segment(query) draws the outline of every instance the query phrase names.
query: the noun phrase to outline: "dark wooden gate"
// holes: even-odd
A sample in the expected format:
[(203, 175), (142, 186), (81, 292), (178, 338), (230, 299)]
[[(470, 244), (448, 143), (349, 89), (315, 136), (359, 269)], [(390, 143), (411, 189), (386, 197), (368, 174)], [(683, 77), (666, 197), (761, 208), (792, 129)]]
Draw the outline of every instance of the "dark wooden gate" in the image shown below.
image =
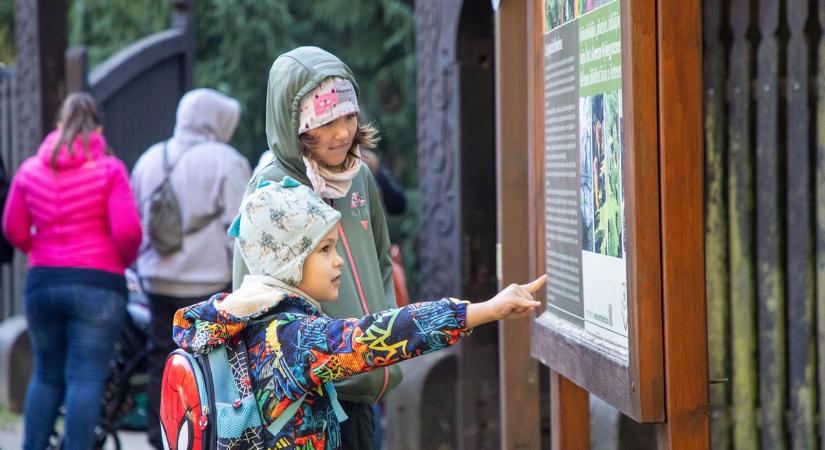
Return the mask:
[(143, 151), (151, 145), (171, 135), (174, 126), (177, 103), (180, 98), (192, 85), (192, 62), (194, 47), (189, 1), (173, 1), (174, 9), (171, 28), (143, 38), (118, 52), (103, 62), (86, 76), (86, 55), (83, 47), (70, 49), (67, 53), (67, 91), (88, 90), (93, 96), (103, 111), (107, 143), (130, 169)]
[(728, 2), (704, 1), (704, 67), (706, 182), (706, 255), (708, 322), (712, 415), (712, 440), (714, 449), (806, 449), (821, 446), (825, 435), (825, 415), (820, 410), (825, 401), (825, 47), (822, 30), (825, 26), (825, 2), (810, 0), (735, 0)]

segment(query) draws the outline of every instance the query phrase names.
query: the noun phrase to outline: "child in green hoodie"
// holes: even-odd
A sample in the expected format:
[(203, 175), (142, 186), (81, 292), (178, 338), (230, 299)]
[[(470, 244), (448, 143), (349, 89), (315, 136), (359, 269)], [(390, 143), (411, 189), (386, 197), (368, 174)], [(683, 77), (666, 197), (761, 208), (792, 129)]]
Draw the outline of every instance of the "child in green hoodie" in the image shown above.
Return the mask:
[[(336, 247), (343, 260), (338, 302), (321, 304), (323, 312), (334, 318), (359, 317), (396, 306), (387, 225), (377, 183), (361, 158), (360, 149), (374, 147), (378, 139), (376, 130), (362, 119), (358, 102), (359, 87), (349, 67), (332, 54), (315, 47), (299, 47), (278, 57), (270, 68), (266, 104), (266, 129), (268, 145), (274, 157), (269, 164), (254, 174), (247, 187), (245, 196), (253, 191), (261, 180), (280, 181), (287, 175), (311, 188), (342, 216), (337, 228), (339, 236)], [(401, 372), (395, 365), (335, 383), (342, 405), (350, 418), (343, 426), (343, 447), (352, 450), (374, 449), (373, 405), (401, 381)], [(233, 286), (237, 288), (249, 270), (235, 245)]]
[[(402, 361), (453, 345), (476, 326), (497, 320), (519, 318), (528, 314), (539, 304), (532, 295), (544, 284), (545, 276), (527, 285), (511, 285), (489, 301), (473, 304), (452, 299), (419, 303), (349, 319), (336, 320), (322, 313), (323, 306), (334, 304), (343, 282), (344, 258), (335, 250), (340, 238), (340, 213), (326, 204), (307, 187), (287, 176), (278, 184), (264, 181), (242, 204), (239, 217), (229, 231), (237, 237), (239, 252), (251, 272), (231, 294), (217, 294), (207, 301), (178, 311), (174, 319), (173, 337), (181, 348), (192, 353), (209, 353), (215, 348), (240, 339), (248, 351), (229, 356), (235, 366), (247, 364), (249, 376), (238, 388), (242, 398), (252, 398), (261, 418), (239, 424), (218, 409), (215, 419), (219, 430), (223, 419), (232, 423), (234, 432), (218, 438), (218, 448), (247, 449), (347, 449), (339, 430), (349, 420), (338, 404), (334, 382), (381, 370)], [(163, 404), (170, 407), (160, 412), (167, 442), (178, 442), (178, 448), (185, 448), (189, 433), (176, 431), (192, 428), (176, 414), (174, 406), (184, 395), (174, 385), (176, 377), (170, 377), (165, 383)]]

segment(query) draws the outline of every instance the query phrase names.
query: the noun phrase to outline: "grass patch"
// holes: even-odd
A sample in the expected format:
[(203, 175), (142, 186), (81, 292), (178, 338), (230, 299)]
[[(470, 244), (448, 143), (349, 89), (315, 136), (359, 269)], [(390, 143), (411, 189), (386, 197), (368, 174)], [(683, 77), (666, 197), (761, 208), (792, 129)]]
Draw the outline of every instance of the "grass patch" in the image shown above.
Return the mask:
[(22, 416), (13, 412), (9, 411), (6, 405), (0, 404), (0, 428), (4, 428), (7, 426), (20, 420), (22, 420)]

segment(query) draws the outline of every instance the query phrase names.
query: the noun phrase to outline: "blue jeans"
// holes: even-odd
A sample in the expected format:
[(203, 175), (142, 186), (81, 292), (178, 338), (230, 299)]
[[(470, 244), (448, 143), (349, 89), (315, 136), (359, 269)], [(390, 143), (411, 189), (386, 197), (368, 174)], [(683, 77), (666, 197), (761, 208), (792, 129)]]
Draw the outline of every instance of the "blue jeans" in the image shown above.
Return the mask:
[(46, 448), (61, 405), (66, 407), (63, 446), (64, 450), (88, 450), (92, 448), (95, 427), (99, 420), (102, 392), (108, 376), (115, 341), (126, 315), (126, 298), (122, 293), (112, 289), (85, 284), (66, 282), (58, 284), (45, 284), (27, 290), (24, 297), (24, 305), (34, 356), (34, 371), (27, 390), (24, 411), (25, 426), (24, 450), (42, 450)]

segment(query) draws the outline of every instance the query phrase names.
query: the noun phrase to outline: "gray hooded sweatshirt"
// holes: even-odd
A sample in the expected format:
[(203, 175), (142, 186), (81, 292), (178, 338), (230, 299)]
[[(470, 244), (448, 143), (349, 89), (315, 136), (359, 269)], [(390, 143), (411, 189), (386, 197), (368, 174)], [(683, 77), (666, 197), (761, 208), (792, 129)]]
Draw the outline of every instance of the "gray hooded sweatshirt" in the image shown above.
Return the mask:
[(171, 176), (172, 186), (180, 206), (184, 234), (182, 250), (167, 256), (159, 255), (151, 245), (145, 228), (137, 265), (138, 272), (143, 279), (145, 289), (152, 293), (176, 297), (192, 297), (206, 295), (226, 287), (232, 278), (232, 257), (234, 240), (225, 233), (237, 213), (246, 184), (251, 175), (248, 160), (227, 143), (234, 132), (240, 116), (240, 106), (237, 101), (211, 89), (196, 89), (184, 95), (178, 105), (175, 129), (171, 139), (151, 146), (138, 160), (132, 172), (132, 183), (142, 217), (146, 214), (149, 196), (164, 180), (163, 159), (163, 146), (167, 145), (169, 162), (174, 165)]

